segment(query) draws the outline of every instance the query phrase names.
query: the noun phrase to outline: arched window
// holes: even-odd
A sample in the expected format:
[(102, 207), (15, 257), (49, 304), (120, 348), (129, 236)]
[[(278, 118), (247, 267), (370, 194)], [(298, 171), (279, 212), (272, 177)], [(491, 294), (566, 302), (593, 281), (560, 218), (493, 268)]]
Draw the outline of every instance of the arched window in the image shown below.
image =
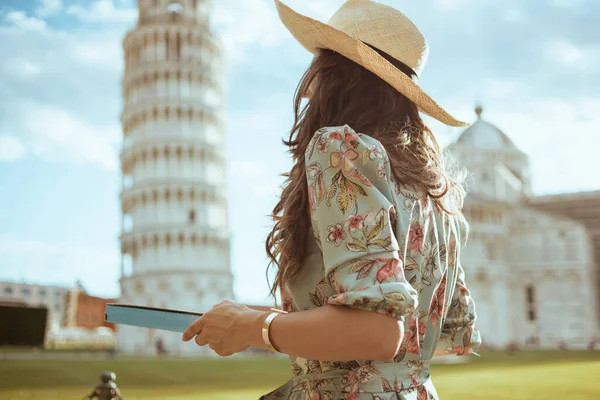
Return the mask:
[(167, 6), (166, 10), (168, 13), (172, 21), (175, 21), (179, 19), (183, 13), (184, 9), (182, 5), (180, 3), (176, 2), (172, 2)]
[(528, 285), (525, 287), (526, 303), (526, 308), (528, 317), (528, 321), (532, 322), (536, 320), (536, 314), (535, 287), (532, 285)]

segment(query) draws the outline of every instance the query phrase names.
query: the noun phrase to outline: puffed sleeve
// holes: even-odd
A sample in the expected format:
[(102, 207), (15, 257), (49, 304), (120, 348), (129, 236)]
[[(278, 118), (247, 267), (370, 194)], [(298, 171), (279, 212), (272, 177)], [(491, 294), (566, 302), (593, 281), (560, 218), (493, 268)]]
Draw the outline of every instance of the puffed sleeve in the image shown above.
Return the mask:
[(476, 317), (475, 303), (465, 283), (465, 273), (459, 261), (457, 264), (458, 272), (452, 299), (443, 325), (438, 347), (449, 354), (465, 355), (474, 353), (482, 343), (481, 335), (475, 325)]
[(306, 154), (306, 164), (310, 207), (313, 230), (323, 253), (325, 272), (336, 294), (327, 299), (328, 304), (347, 306), (388, 315), (401, 320), (417, 306), (417, 291), (405, 280), (403, 263), (399, 257), (398, 244), (394, 235), (392, 221), (395, 217), (394, 194), (391, 186), (389, 161), (382, 145), (376, 140), (366, 135), (357, 134), (348, 126), (324, 128), (316, 133), (309, 144)]

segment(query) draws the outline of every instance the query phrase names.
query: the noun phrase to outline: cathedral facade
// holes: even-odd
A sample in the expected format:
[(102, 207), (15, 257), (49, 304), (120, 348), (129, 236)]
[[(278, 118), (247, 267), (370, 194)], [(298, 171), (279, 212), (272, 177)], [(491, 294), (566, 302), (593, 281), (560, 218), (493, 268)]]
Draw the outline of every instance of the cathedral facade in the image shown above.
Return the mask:
[(479, 106), (476, 111), (478, 119), (448, 148), (460, 164), (468, 169), (470, 176), (467, 182), (469, 193), (465, 201), (465, 215), (471, 227), (467, 245), (462, 254), (462, 263), (466, 273), (468, 285), (476, 302), (478, 319), (477, 323), (486, 345), (496, 347), (527, 343), (543, 347), (569, 346), (574, 347), (586, 346), (598, 334), (598, 269), (597, 248), (600, 243), (600, 192), (571, 194), (574, 199), (590, 199), (580, 205), (580, 211), (596, 207), (587, 217), (575, 213), (558, 199), (532, 196), (528, 156), (516, 147), (506, 134), (482, 118), (482, 110)]
[[(120, 237), (122, 257), (121, 303), (187, 310), (207, 310), (220, 301), (233, 298), (233, 278), (230, 266), (230, 243), (227, 217), (225, 135), (221, 113), (223, 101), (220, 45), (209, 29), (209, 0), (138, 0), (139, 16), (137, 25), (126, 36), (123, 42), (125, 65), (123, 80), (124, 107), (121, 117), (124, 137), (121, 164), (123, 180), (120, 200), (123, 218)], [(171, 354), (192, 355), (215, 354), (207, 348), (181, 342), (181, 334), (122, 325), (118, 329), (118, 343), (120, 350), (127, 353), (148, 354), (165, 351)]]

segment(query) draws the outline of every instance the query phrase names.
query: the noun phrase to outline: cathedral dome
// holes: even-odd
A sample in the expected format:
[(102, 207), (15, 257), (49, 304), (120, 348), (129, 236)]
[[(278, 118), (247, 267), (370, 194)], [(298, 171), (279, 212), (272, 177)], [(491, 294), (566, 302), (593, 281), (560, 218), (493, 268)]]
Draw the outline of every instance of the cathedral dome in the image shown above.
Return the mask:
[(456, 144), (464, 147), (468, 147), (486, 149), (495, 149), (518, 150), (515, 145), (508, 136), (497, 127), (481, 118), (481, 115), (483, 111), (482, 107), (478, 106), (475, 111), (478, 117), (477, 121), (470, 126), (461, 134), (456, 143)]

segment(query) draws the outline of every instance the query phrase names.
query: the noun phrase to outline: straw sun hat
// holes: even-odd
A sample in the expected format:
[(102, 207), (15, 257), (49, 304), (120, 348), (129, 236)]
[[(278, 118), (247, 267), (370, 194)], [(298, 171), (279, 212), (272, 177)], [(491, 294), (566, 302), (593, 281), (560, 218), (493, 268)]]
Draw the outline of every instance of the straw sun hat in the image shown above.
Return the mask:
[(395, 67), (369, 46), (372, 46), (401, 62), (414, 71), (416, 76), (420, 77), (428, 55), (428, 46), (426, 40), (411, 20), (401, 12), (391, 7), (369, 0), (347, 0), (326, 24), (295, 12), (279, 0), (275, 1), (281, 21), (303, 47), (312, 53), (318, 48), (333, 50), (374, 73), (416, 104), (422, 112), (450, 126), (464, 126), (468, 124), (455, 118), (428, 95), (407, 75)]

